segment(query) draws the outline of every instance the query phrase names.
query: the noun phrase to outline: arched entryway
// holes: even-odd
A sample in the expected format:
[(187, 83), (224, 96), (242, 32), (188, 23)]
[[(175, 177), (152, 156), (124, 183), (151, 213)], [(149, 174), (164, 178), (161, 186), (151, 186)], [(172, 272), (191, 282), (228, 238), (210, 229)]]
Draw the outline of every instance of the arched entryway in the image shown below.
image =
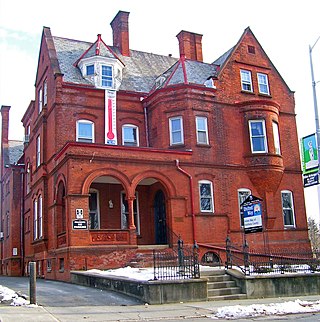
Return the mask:
[(165, 196), (162, 190), (158, 190), (155, 195), (154, 200), (154, 212), (155, 234), (155, 243), (160, 245), (163, 244), (167, 244), (168, 239), (167, 232), (166, 208), (165, 197)]

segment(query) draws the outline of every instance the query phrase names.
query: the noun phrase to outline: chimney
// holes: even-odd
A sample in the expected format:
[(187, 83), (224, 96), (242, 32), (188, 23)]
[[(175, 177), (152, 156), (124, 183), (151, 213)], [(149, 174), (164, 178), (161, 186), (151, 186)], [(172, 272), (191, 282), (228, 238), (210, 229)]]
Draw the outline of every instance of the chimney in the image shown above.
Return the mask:
[(113, 32), (113, 46), (117, 47), (121, 50), (120, 51), (123, 56), (130, 56), (129, 41), (129, 27), (128, 22), (129, 12), (119, 11), (110, 24), (112, 28)]
[(8, 164), (8, 142), (9, 122), (9, 111), (11, 107), (9, 106), (2, 105), (1, 108), (2, 125), (1, 134), (1, 176), (3, 175), (3, 171), (5, 163), (6, 164)]
[(186, 60), (187, 59), (203, 62), (202, 49), (202, 35), (182, 30), (177, 36), (179, 42), (179, 46), (180, 56), (185, 56)]

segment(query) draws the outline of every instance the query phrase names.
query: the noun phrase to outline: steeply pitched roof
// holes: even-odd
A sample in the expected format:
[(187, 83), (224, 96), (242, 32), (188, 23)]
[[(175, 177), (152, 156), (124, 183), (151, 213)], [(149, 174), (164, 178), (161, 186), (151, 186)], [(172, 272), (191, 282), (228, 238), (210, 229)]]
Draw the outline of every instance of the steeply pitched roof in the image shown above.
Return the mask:
[(17, 164), (17, 163), (22, 156), (23, 155), (24, 145), (22, 141), (13, 140), (9, 140), (8, 145), (8, 147), (4, 147), (3, 152), (4, 165), (12, 165)]

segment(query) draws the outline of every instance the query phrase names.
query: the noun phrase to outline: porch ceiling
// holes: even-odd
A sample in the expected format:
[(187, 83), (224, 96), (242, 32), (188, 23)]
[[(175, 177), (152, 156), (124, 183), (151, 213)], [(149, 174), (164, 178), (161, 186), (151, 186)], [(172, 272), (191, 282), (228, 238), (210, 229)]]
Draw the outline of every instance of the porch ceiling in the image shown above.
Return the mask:
[[(110, 176), (100, 176), (100, 177), (95, 179), (94, 182), (95, 183), (101, 183), (116, 184), (120, 184), (122, 183), (115, 178)], [(145, 178), (138, 184), (141, 185), (151, 185), (159, 181), (153, 178)]]

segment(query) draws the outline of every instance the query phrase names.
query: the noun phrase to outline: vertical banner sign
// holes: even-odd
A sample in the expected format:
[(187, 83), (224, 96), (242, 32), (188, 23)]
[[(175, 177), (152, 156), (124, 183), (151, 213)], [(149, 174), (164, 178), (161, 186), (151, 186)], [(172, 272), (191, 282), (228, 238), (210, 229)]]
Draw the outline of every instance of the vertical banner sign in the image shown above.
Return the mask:
[(111, 145), (117, 145), (116, 121), (116, 91), (112, 90), (105, 90), (105, 143)]
[(262, 224), (262, 200), (259, 198), (252, 195), (250, 195), (241, 205), (242, 210), (244, 218), (244, 232), (246, 233), (261, 232), (263, 227)]
[(316, 137), (315, 133), (310, 135), (302, 138), (301, 141), (301, 151), (302, 167), (304, 187), (308, 187), (310, 186), (319, 184), (319, 163), (317, 146)]

